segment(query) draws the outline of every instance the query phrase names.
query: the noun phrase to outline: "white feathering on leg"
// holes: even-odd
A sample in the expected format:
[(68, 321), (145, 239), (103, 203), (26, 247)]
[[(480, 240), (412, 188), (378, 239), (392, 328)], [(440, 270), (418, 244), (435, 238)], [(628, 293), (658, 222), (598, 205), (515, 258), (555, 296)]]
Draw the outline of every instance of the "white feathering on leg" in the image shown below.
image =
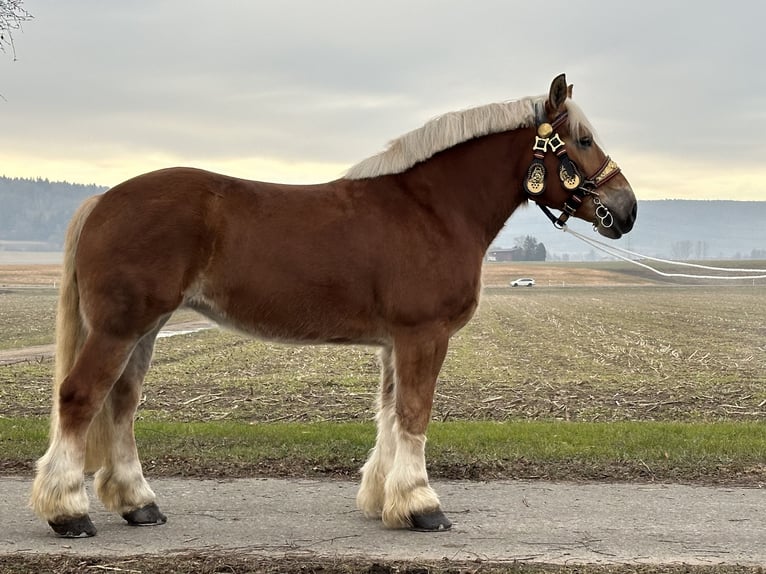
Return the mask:
[(400, 429), (397, 421), (394, 426), (394, 433), (397, 443), (394, 465), (385, 482), (385, 501), (382, 517), (385, 526), (391, 528), (405, 528), (411, 526), (411, 518), (413, 514), (421, 514), (440, 509), (440, 504), (437, 494), (429, 485), (425, 462), (425, 447), (426, 439), (425, 435), (413, 435)]

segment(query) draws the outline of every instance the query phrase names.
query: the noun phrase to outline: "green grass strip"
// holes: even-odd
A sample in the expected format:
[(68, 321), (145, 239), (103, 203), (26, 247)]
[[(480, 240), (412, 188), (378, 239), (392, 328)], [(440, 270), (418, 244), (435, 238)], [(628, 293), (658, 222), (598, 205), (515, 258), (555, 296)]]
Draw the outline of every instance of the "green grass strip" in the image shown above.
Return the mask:
[(656, 461), (677, 460), (700, 460), (712, 457), (728, 460), (766, 461), (766, 424), (730, 422), (710, 423), (634, 422), (588, 423), (548, 422), (486, 423), (457, 422), (433, 425), (431, 434), (434, 454), (439, 456), (448, 452), (482, 458), (500, 458), (505, 457), (550, 460), (558, 460), (575, 458), (589, 460), (633, 460)]
[[(649, 467), (660, 465), (691, 469), (736, 463), (740, 467), (766, 464), (766, 424), (736, 422), (690, 423), (644, 422), (578, 423), (536, 422), (456, 422), (434, 423), (430, 426), (427, 454), (430, 465), (470, 464), (501, 465), (507, 461), (523, 460), (534, 463), (578, 463), (597, 466), (628, 462)], [(170, 456), (200, 462), (256, 463), (260, 460), (279, 460), (324, 465), (358, 467), (374, 442), (375, 429), (373, 423), (298, 423), (252, 424), (220, 422), (178, 423), (139, 421), (136, 426), (138, 444), (144, 460)], [(6, 460), (34, 459), (44, 451), (47, 439), (47, 422), (42, 419), (0, 419), (0, 458)]]

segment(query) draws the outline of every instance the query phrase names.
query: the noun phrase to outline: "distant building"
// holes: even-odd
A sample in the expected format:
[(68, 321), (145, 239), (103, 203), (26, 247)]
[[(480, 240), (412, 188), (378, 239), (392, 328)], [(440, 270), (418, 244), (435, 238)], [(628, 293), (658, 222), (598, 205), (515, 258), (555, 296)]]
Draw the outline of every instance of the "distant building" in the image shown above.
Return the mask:
[(517, 247), (513, 248), (495, 248), (488, 250), (486, 257), (486, 261), (491, 262), (501, 262), (518, 261), (524, 249)]

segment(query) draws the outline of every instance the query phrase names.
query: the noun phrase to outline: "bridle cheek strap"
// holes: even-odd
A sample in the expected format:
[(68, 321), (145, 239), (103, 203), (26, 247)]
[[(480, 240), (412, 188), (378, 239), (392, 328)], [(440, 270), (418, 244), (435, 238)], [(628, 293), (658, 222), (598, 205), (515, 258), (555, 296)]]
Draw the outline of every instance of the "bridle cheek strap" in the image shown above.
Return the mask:
[(607, 207), (601, 203), (597, 189), (619, 174), (621, 170), (615, 161), (607, 156), (602, 164), (591, 177), (586, 178), (577, 188), (573, 190), (570, 196), (564, 203), (561, 214), (557, 217), (545, 206), (536, 202), (539, 207), (557, 228), (563, 228), (569, 217), (574, 215), (581, 205), (587, 195), (593, 196), (593, 201), (596, 206), (596, 214), (603, 227), (611, 227), (613, 223), (613, 218)]
[[(576, 164), (568, 157), (564, 143), (555, 130), (566, 121), (568, 113), (564, 112), (551, 123), (540, 123), (533, 148), (533, 159), (523, 183), (525, 190), (557, 228), (563, 228), (568, 218), (576, 213), (587, 195), (591, 195), (596, 206), (596, 215), (604, 227), (610, 227), (613, 223), (613, 218), (607, 207), (601, 203), (596, 190), (621, 172), (619, 166), (608, 156), (591, 177), (583, 179)], [(572, 193), (564, 203), (558, 218), (545, 206), (537, 202), (536, 198), (541, 196), (545, 190), (546, 171), (543, 160), (547, 150), (552, 152), (559, 158), (559, 178), (564, 188)]]

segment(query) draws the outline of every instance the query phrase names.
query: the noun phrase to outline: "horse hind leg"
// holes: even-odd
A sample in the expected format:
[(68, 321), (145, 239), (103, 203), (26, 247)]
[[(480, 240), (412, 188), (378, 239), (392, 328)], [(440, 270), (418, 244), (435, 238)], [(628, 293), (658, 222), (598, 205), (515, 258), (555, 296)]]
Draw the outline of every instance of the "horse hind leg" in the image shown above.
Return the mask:
[(160, 328), (159, 326), (139, 341), (124, 371), (113, 387), (101, 411), (91, 426), (87, 446), (86, 469), (97, 470), (94, 483), (97, 494), (107, 510), (119, 513), (131, 526), (145, 526), (165, 524), (166, 518), (157, 505), (155, 494), (145, 479), (137, 451), (134, 430), (134, 416), (140, 400), (143, 381), (150, 364), (155, 340)]
[(386, 477), (393, 465), (396, 451), (396, 443), (393, 430), (396, 417), (395, 406), (395, 380), (392, 351), (391, 347), (384, 347), (379, 354), (379, 359), (381, 367), (381, 378), (376, 417), (377, 429), (376, 443), (361, 471), (362, 479), (356, 500), (358, 508), (369, 518), (379, 518), (382, 514), (385, 498), (384, 487)]
[(37, 464), (37, 473), (33, 485), (30, 503), (36, 514), (46, 521), (59, 536), (69, 537), (94, 536), (96, 530), (88, 515), (89, 505), (84, 482), (85, 456), (88, 430), (92, 420), (101, 409), (114, 383), (120, 376), (134, 347), (135, 341), (117, 338), (90, 332), (72, 368), (58, 388), (52, 420), (50, 445)]

